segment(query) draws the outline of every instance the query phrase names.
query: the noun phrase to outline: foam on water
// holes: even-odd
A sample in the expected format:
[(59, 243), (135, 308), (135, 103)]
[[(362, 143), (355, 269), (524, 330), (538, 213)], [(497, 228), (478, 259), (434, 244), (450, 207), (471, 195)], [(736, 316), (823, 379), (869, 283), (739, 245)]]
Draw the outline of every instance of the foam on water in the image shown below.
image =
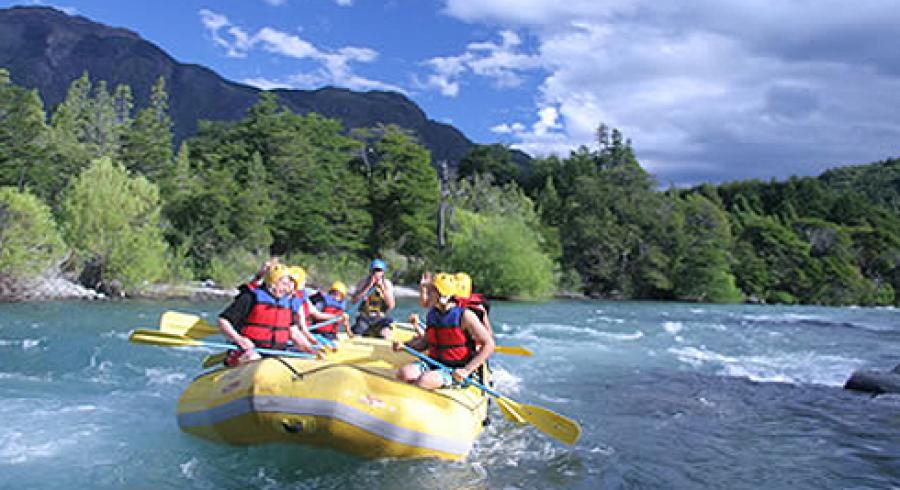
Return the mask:
[(29, 350), (38, 347), (43, 343), (45, 344), (47, 340), (44, 336), (43, 338), (33, 339), (29, 338), (23, 339), (0, 339), (0, 346), (21, 346), (22, 350)]
[(667, 321), (663, 323), (663, 328), (668, 334), (676, 335), (683, 330), (684, 326), (681, 322), (671, 321)]
[(520, 391), (522, 380), (522, 378), (503, 368), (494, 368), (491, 372), (491, 378), (493, 381), (496, 389), (505, 393), (516, 393)]
[(669, 347), (668, 352), (676, 356), (680, 361), (697, 368), (707, 365), (719, 366), (718, 374), (731, 377), (744, 377), (757, 382), (777, 382), (795, 384), (811, 384), (842, 387), (849, 373), (865, 364), (863, 360), (833, 355), (824, 355), (809, 351), (776, 353), (771, 355), (740, 355), (732, 356), (721, 354), (703, 347)]
[(15, 465), (30, 462), (36, 459), (55, 457), (77, 446), (82, 440), (91, 438), (99, 429), (96, 425), (87, 424), (79, 427), (77, 431), (61, 434), (56, 431), (29, 431), (25, 432), (17, 431), (11, 431), (0, 433), (0, 461)]
[(589, 327), (581, 327), (565, 324), (537, 323), (531, 323), (526, 326), (516, 333), (514, 337), (521, 338), (526, 338), (530, 340), (539, 341), (555, 340), (567, 342), (579, 342), (592, 339), (610, 339), (624, 341), (630, 341), (637, 340), (643, 337), (643, 332), (639, 330), (635, 330), (632, 332), (612, 332)]
[(49, 373), (43, 376), (27, 375), (22, 373), (10, 372), (0, 372), (0, 380), (5, 379), (19, 381), (25, 381), (39, 383), (44, 383), (52, 381), (52, 377)]
[(149, 385), (182, 385), (187, 379), (187, 374), (179, 370), (168, 368), (147, 368), (143, 371)]
[(199, 463), (199, 461), (196, 457), (192, 457), (186, 462), (179, 465), (179, 467), (183, 476), (188, 479), (194, 479), (196, 474), (197, 467)]
[(881, 332), (891, 329), (891, 327), (885, 327), (848, 321), (835, 320), (827, 316), (812, 314), (803, 314), (791, 312), (785, 312), (773, 314), (744, 314), (739, 317), (743, 323), (758, 324), (767, 324), (797, 326), (832, 327), (853, 328), (877, 332)]

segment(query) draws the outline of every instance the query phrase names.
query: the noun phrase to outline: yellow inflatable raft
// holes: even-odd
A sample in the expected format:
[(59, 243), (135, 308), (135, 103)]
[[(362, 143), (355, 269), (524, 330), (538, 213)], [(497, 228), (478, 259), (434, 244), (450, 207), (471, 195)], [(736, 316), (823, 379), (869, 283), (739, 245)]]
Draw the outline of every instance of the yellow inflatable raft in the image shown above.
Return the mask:
[(295, 443), (328, 447), (359, 456), (372, 458), (393, 457), (405, 458), (434, 457), (451, 460), (464, 459), (482, 430), (487, 411), (487, 398), (479, 389), (472, 387), (429, 391), (395, 380), (394, 373), (398, 367), (413, 360), (408, 354), (392, 352), (388, 342), (380, 339), (342, 339), (338, 352), (329, 353), (325, 361), (290, 358), (269, 358), (232, 368), (222, 368), (201, 375), (188, 386), (178, 401), (178, 423), (183, 431), (211, 440), (234, 444)]

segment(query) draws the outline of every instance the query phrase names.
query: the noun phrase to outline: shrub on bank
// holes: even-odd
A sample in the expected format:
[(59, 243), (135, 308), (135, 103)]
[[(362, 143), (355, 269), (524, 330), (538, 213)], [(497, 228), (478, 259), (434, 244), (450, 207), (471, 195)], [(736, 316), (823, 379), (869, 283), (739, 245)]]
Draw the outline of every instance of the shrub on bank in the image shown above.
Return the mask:
[(37, 197), (28, 192), (20, 192), (12, 187), (1, 187), (0, 192), (0, 275), (15, 277), (31, 277), (39, 274), (59, 262), (65, 252), (65, 245), (54, 221), (49, 207)]
[(469, 272), (477, 290), (493, 296), (529, 299), (544, 299), (554, 292), (556, 287), (552, 260), (540, 250), (539, 236), (522, 221), (508, 216), (480, 215), (458, 208), (454, 221), (455, 230), (450, 233), (449, 255), (446, 259), (450, 270)]

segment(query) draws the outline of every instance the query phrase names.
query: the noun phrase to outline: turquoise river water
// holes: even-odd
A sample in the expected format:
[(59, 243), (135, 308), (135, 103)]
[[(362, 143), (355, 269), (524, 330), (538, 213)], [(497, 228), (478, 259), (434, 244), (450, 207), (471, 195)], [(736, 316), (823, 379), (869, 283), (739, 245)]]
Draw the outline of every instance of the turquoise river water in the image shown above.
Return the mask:
[[(894, 309), (700, 305), (696, 304), (556, 301), (542, 304), (496, 303), (493, 316), (499, 343), (529, 347), (535, 357), (494, 356), (498, 390), (521, 402), (542, 406), (579, 420), (585, 433), (572, 448), (554, 442), (533, 429), (513, 426), (493, 409), (492, 421), (466, 462), (452, 463), (430, 460), (359, 460), (333, 451), (294, 446), (235, 447), (213, 444), (179, 432), (174, 409), (179, 394), (200, 370), (199, 361), (208, 351), (133, 345), (126, 340), (130, 329), (156, 326), (160, 313), (172, 309), (215, 317), (223, 302), (68, 302), (0, 305), (0, 488), (155, 488), (227, 489), (232, 488), (587, 488), (895, 488), (900, 486), (900, 396), (872, 397), (840, 389), (849, 374), (857, 368), (890, 369), (900, 361), (900, 312)], [(409, 300), (400, 302), (398, 318), (416, 306)]]

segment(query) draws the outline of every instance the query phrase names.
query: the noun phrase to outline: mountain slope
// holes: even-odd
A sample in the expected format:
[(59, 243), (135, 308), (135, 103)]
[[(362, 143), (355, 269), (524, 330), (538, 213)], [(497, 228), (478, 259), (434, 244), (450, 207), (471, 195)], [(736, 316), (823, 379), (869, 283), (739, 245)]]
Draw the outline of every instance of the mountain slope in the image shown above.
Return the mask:
[[(176, 139), (180, 140), (194, 133), (198, 119), (225, 121), (240, 119), (257, 98), (259, 89), (226, 80), (208, 68), (197, 65), (179, 63), (159, 48), (129, 30), (109, 27), (78, 16), (71, 16), (49, 7), (14, 7), (0, 10), (0, 66), (8, 69), (14, 82), (22, 86), (37, 89), (50, 110), (64, 99), (69, 83), (87, 70), (92, 81), (106, 80), (110, 87), (123, 83), (132, 87), (137, 107), (146, 105), (152, 84), (160, 76), (165, 77), (170, 97), (170, 112), (175, 124)], [(381, 91), (360, 92), (328, 87), (312, 91), (296, 90), (277, 90), (278, 94), (290, 109), (302, 114), (312, 111), (341, 120), (346, 128), (370, 127), (379, 123), (394, 124), (412, 130), (431, 151), (433, 161), (448, 160), (453, 167), (473, 145), (460, 131), (449, 125), (429, 120), (417, 105), (401, 94)]]

